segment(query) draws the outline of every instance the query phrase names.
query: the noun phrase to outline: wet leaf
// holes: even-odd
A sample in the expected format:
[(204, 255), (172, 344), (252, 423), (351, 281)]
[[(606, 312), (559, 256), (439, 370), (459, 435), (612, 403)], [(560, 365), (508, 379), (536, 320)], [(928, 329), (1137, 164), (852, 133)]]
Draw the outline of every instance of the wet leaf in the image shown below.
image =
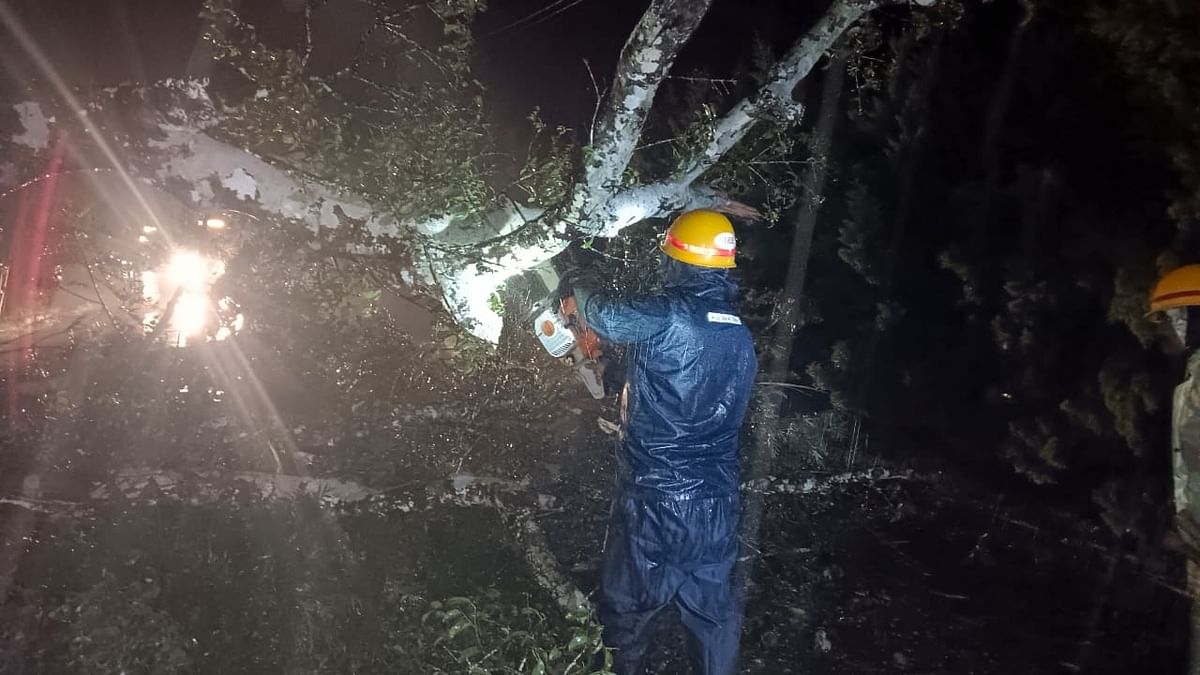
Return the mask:
[(585, 633), (575, 633), (567, 645), (567, 651), (577, 651), (581, 649), (590, 642), (590, 637)]
[(468, 619), (463, 619), (452, 625), (448, 630), (447, 637), (452, 640), (463, 631), (472, 626), (472, 624)]

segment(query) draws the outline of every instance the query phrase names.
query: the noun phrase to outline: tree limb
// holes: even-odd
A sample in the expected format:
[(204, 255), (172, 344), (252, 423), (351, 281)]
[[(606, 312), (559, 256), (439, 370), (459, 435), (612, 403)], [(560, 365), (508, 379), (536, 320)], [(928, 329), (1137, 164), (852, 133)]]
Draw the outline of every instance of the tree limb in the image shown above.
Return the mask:
[[(623, 175), (641, 138), (642, 130), (659, 86), (666, 77), (679, 51), (691, 36), (711, 4), (711, 0), (654, 0), (644, 13), (622, 50), (613, 84), (606, 104), (593, 133), (594, 143), (590, 148), (584, 170), (584, 180), (575, 188), (567, 221), (601, 208), (620, 187)], [(583, 217), (576, 221), (586, 233), (595, 234), (606, 225), (594, 218)]]
[(694, 182), (742, 140), (761, 118), (768, 117), (787, 120), (796, 120), (803, 114), (803, 107), (792, 98), (794, 90), (838, 39), (865, 14), (885, 4), (893, 4), (887, 0), (836, 0), (822, 17), (798, 39), (786, 55), (772, 67), (765, 82), (755, 94), (738, 102), (716, 123), (710, 143), (683, 165), (677, 175), (677, 181), (688, 184)]

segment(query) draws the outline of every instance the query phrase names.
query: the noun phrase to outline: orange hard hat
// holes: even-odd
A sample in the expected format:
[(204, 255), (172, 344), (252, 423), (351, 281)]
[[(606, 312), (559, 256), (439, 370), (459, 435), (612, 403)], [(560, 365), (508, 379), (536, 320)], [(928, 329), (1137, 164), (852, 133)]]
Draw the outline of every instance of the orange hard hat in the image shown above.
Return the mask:
[(670, 257), (684, 263), (709, 268), (735, 268), (736, 240), (732, 224), (726, 216), (718, 212), (709, 210), (694, 210), (683, 213), (674, 220), (667, 232), (661, 246), (663, 253)]
[(1193, 264), (1181, 267), (1166, 274), (1156, 284), (1151, 294), (1150, 301), (1150, 311), (1155, 312), (1179, 307), (1194, 306), (1200, 306), (1200, 264)]

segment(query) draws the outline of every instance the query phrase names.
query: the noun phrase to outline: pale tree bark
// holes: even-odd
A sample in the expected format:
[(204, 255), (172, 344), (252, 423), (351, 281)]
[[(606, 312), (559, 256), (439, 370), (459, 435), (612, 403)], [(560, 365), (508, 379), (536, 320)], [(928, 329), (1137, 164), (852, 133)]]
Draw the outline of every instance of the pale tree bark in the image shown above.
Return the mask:
[(709, 144), (683, 165), (679, 174), (681, 182), (689, 183), (698, 179), (749, 133), (758, 121), (766, 117), (794, 121), (802, 118), (803, 108), (794, 98), (793, 93), (801, 81), (807, 77), (820, 59), (829, 51), (833, 44), (865, 14), (882, 5), (890, 3), (879, 0), (836, 0), (814, 26), (801, 36), (785, 56), (772, 67), (765, 82), (756, 94), (736, 103), (716, 124)]
[[(58, 99), (17, 103), (18, 128), (0, 131), (0, 152), (24, 158), (15, 165), (32, 166), (57, 135), (71, 132), (74, 141), (99, 150), (97, 164), (129, 176), (127, 198), (135, 200), (140, 180), (168, 186), (198, 208), (247, 207), (309, 228), (334, 227), (346, 221), (360, 222), (374, 235), (412, 240), (420, 256), (406, 276), (414, 287), (441, 298), (452, 315), (471, 332), (492, 342), (498, 338), (502, 321), (489, 298), (506, 279), (548, 261), (580, 236), (614, 237), (632, 223), (693, 207), (723, 208), (741, 216), (755, 213), (704, 187), (700, 178), (764, 117), (795, 119), (801, 112), (791, 93), (835, 41), (865, 13), (896, 0), (836, 0), (817, 23), (800, 37), (758, 92), (737, 104), (718, 122), (711, 142), (670, 176), (641, 186), (625, 186), (622, 181), (659, 87), (707, 10), (710, 0), (653, 0), (634, 29), (620, 55), (610, 95), (602, 108), (580, 177), (563, 204), (545, 211), (511, 204), (486, 214), (439, 214), (425, 218), (400, 216), (368, 198), (288, 169), (220, 139), (217, 129), (227, 112), (211, 103), (204, 80), (170, 80), (135, 90), (109, 90), (106, 98), (81, 103), (62, 86), (57, 87)], [(7, 11), (0, 18), (9, 30), (19, 27)], [(48, 80), (53, 79), (50, 65), (36, 59)], [(139, 106), (130, 106), (129, 98), (141, 99)]]
[[(104, 504), (113, 502), (150, 507), (166, 503), (211, 504), (226, 502), (234, 492), (265, 501), (282, 501), (306, 498), (319, 500), (332, 528), (339, 527), (332, 516), (345, 509), (366, 510), (374, 514), (395, 515), (422, 513), (445, 507), (495, 508), (512, 536), (506, 540), (519, 548), (539, 586), (566, 612), (591, 603), (558, 561), (551, 543), (538, 522), (538, 516), (559, 508), (557, 497), (536, 491), (529, 482), (461, 474), (442, 481), (391, 488), (371, 487), (346, 479), (251, 472), (231, 474), (185, 474), (148, 469), (122, 471), (105, 484), (94, 488), (86, 501), (70, 501), (29, 494), (0, 495), (0, 507), (14, 508), (15, 516), (8, 521), (9, 533), (19, 539), (33, 529), (35, 516), (77, 519), (91, 515)], [(749, 481), (741, 486), (746, 495), (808, 496), (826, 494), (856, 484), (920, 478), (911, 474), (895, 474), (879, 469), (869, 471), (782, 479)], [(0, 590), (5, 590), (19, 559), (19, 547), (0, 552)]]

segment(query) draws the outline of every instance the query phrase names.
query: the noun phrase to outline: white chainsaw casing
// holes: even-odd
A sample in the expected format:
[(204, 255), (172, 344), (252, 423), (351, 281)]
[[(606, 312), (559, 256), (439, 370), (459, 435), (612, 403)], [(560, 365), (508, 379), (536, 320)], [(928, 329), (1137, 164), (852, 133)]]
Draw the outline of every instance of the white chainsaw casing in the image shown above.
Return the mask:
[(576, 339), (573, 332), (565, 325), (557, 312), (551, 306), (544, 309), (534, 319), (532, 328), (542, 345), (550, 355), (556, 358), (567, 356), (576, 345)]

